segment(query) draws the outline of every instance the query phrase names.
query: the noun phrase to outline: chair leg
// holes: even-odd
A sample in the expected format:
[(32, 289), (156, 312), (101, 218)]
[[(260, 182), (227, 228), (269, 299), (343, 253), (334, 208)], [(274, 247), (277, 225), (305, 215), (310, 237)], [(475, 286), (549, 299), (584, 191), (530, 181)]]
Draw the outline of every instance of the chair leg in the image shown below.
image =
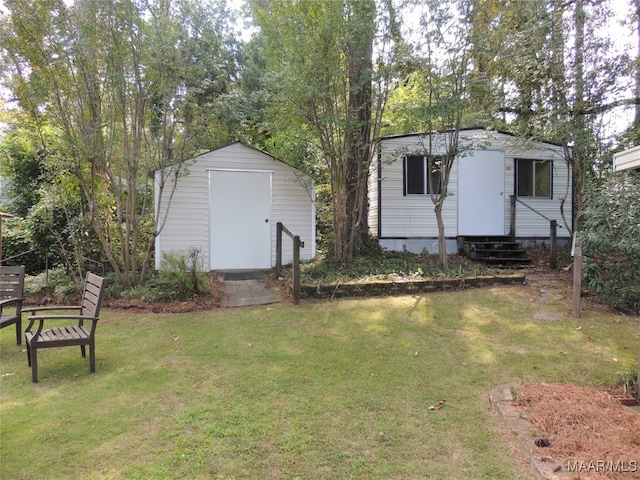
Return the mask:
[(95, 373), (95, 344), (91, 343), (89, 346), (90, 369), (90, 373)]
[(20, 319), (19, 318), (16, 324), (16, 337), (17, 345), (21, 345), (22, 331), (22, 323)]
[(85, 345), (81, 345), (80, 348), (81, 346), (81, 354), (84, 359), (86, 356), (86, 350)]
[(27, 340), (26, 345), (26, 349), (28, 364), (29, 368), (31, 365), (31, 361), (30, 348), (30, 344)]
[(38, 382), (37, 375), (37, 348), (31, 348), (30, 363), (32, 371), (32, 377), (33, 383), (37, 383)]

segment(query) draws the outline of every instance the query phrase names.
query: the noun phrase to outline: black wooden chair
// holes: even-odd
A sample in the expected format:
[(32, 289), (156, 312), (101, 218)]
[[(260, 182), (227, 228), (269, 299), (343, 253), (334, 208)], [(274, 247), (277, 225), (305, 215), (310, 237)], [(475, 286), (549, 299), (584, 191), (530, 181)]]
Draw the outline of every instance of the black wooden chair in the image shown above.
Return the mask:
[(25, 266), (0, 266), (0, 328), (15, 324), (16, 328), (16, 339), (17, 345), (21, 345), (22, 331), (22, 311), (25, 270)]
[[(95, 373), (95, 333), (99, 315), (101, 303), (104, 292), (104, 279), (92, 273), (87, 273), (83, 295), (79, 306), (57, 306), (33, 308), (26, 311), (32, 312), (28, 319), (29, 324), (25, 332), (25, 337), (27, 348), (28, 363), (31, 367), (33, 383), (37, 382), (37, 350), (45, 348), (73, 346), (80, 346), (82, 357), (86, 357), (85, 347), (89, 345), (90, 372)], [(53, 320), (71, 320), (78, 323), (72, 325), (43, 329), (44, 323)], [(63, 313), (59, 314), (41, 313), (53, 311), (77, 311), (78, 314)], [(31, 330), (35, 322), (39, 322), (39, 326), (35, 332)], [(90, 328), (85, 328), (84, 322), (91, 322)]]

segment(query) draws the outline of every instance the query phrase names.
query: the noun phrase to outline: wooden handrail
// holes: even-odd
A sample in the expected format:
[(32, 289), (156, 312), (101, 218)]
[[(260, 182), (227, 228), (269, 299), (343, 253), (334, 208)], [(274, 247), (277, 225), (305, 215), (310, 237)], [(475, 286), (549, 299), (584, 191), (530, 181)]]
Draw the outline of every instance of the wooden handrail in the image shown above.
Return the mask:
[[(521, 200), (516, 196), (515, 195), (511, 197), (516, 199), (515, 200), (515, 201), (523, 205), (529, 209), (545, 219), (550, 222), (555, 220), (550, 219), (546, 216)], [(562, 225), (558, 225), (559, 228), (562, 228)]]
[(512, 241), (515, 241), (516, 237), (516, 202), (520, 203), (548, 221), (550, 226), (550, 269), (557, 269), (557, 227), (562, 228), (562, 226), (558, 224), (557, 220), (550, 219), (546, 216), (521, 200), (516, 195), (510, 195), (510, 228), (509, 235)]

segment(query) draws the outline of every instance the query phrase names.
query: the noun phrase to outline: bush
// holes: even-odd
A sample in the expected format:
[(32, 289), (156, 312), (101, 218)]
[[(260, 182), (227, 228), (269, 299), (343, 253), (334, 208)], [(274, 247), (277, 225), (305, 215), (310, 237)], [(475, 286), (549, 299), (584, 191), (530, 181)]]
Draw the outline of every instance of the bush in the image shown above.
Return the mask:
[(383, 250), (374, 239), (368, 238), (365, 242), (365, 248), (355, 256), (351, 263), (344, 263), (336, 262), (330, 255), (326, 258), (317, 257), (315, 261), (301, 265), (301, 276), (303, 282), (315, 283), (345, 281), (368, 278), (407, 277), (422, 278), (450, 277), (455, 278), (488, 274), (492, 270), (481, 264), (469, 260), (461, 256), (450, 256), (449, 261), (449, 267), (446, 271), (441, 267), (438, 256), (426, 253), (416, 254), (406, 251), (401, 252)]
[(30, 233), (24, 220), (18, 217), (4, 219), (2, 233), (3, 237), (2, 248), (2, 257), (5, 265), (25, 265), (26, 271), (30, 274), (34, 272), (41, 271), (44, 264), (44, 258), (36, 253), (32, 252), (34, 247), (32, 241)]
[(199, 296), (210, 294), (206, 278), (201, 266), (201, 252), (197, 249), (191, 249), (185, 254), (176, 253), (164, 254), (160, 271), (145, 284), (122, 293), (124, 297), (150, 303), (169, 301), (194, 299)]
[(84, 282), (78, 283), (73, 280), (63, 268), (51, 269), (33, 276), (27, 276), (25, 280), (25, 294), (32, 297), (54, 297), (60, 301), (71, 300), (75, 296), (79, 297), (84, 285)]
[(584, 261), (583, 273), (585, 284), (597, 297), (623, 311), (640, 313), (640, 207), (640, 174), (624, 174), (610, 177), (600, 185), (592, 185), (587, 193), (584, 210), (581, 219)]

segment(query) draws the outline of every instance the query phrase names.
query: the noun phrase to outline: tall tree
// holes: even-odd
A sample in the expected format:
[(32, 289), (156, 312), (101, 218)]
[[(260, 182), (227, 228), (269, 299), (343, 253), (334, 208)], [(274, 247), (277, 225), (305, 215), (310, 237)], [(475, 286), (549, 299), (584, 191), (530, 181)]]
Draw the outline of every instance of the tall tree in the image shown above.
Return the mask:
[[(483, 96), (486, 85), (481, 85), (480, 79), (484, 74), (473, 67), (473, 38), (479, 36), (478, 31), (472, 29), (472, 2), (465, 0), (435, 0), (420, 3), (424, 8), (419, 34), (415, 36), (418, 43), (415, 48), (423, 57), (414, 57), (413, 62), (416, 68), (401, 80), (390, 96), (385, 121), (385, 133), (426, 132), (421, 138), (419, 152), (398, 152), (398, 154), (412, 153), (426, 157), (428, 188), (431, 206), (434, 210), (438, 231), (438, 248), (440, 263), (446, 269), (448, 265), (445, 226), (442, 215), (444, 204), (449, 196), (449, 181), (455, 161), (464, 151), (459, 142), (459, 132), (464, 125), (477, 126), (479, 107), (472, 111), (473, 99)], [(469, 89), (473, 81), (478, 90)]]
[(277, 0), (255, 0), (250, 2), (255, 20), (265, 41), (265, 56), (278, 111), (273, 117), (276, 129), (293, 121), (307, 125), (328, 169), (331, 186), (333, 217), (333, 253), (337, 261), (349, 261), (360, 246), (367, 231), (367, 183), (369, 167), (374, 155), (373, 138), (378, 136), (381, 114), (389, 85), (389, 44), (388, 21), (379, 15), (374, 0), (348, 0), (328, 2)]
[[(640, 0), (634, 0), (631, 2), (635, 12), (636, 42), (636, 50), (634, 74), (635, 86), (635, 95), (636, 99), (640, 99)], [(632, 140), (634, 145), (640, 145), (640, 100), (636, 102), (633, 129), (633, 138)], [(640, 390), (640, 380), (638, 383)], [(639, 364), (640, 362), (640, 353), (639, 355)]]
[[(588, 177), (595, 172), (597, 163), (605, 154), (612, 140), (606, 128), (604, 114), (622, 106), (635, 103), (637, 98), (629, 98), (626, 77), (629, 66), (629, 56), (616, 50), (611, 32), (604, 27), (611, 17), (611, 0), (601, 0), (596, 2), (551, 0), (534, 0), (526, 2), (515, 2), (508, 0), (496, 0), (492, 2), (476, 2), (475, 7), (489, 12), (492, 28), (488, 33), (493, 55), (487, 71), (489, 79), (495, 86), (494, 91), (500, 94), (500, 107), (494, 112), (495, 126), (541, 140), (553, 141), (565, 146), (565, 159), (573, 169), (575, 182), (573, 203), (578, 214), (581, 210)], [(569, 218), (564, 221), (570, 231), (574, 228)], [(499, 9), (495, 10), (495, 2), (500, 4)], [(567, 189), (567, 202), (571, 192)]]
[(160, 171), (158, 202), (170, 201), (171, 192), (165, 192), (166, 178), (179, 175), (186, 161), (198, 147), (197, 140), (203, 139), (206, 111), (230, 83), (235, 67), (225, 20), (224, 5), (219, 3), (215, 9), (189, 0), (114, 1), (80, 0), (73, 3), (56, 0), (34, 3), (23, 0), (12, 0), (7, 3), (10, 14), (3, 19), (2, 57), (9, 86), (22, 107), (40, 127), (48, 123), (62, 132), (68, 168), (78, 179), (87, 202), (85, 221), (96, 233), (112, 268), (124, 285), (134, 285), (143, 280), (149, 267), (155, 238), (163, 227), (163, 218), (154, 218), (153, 171)]

